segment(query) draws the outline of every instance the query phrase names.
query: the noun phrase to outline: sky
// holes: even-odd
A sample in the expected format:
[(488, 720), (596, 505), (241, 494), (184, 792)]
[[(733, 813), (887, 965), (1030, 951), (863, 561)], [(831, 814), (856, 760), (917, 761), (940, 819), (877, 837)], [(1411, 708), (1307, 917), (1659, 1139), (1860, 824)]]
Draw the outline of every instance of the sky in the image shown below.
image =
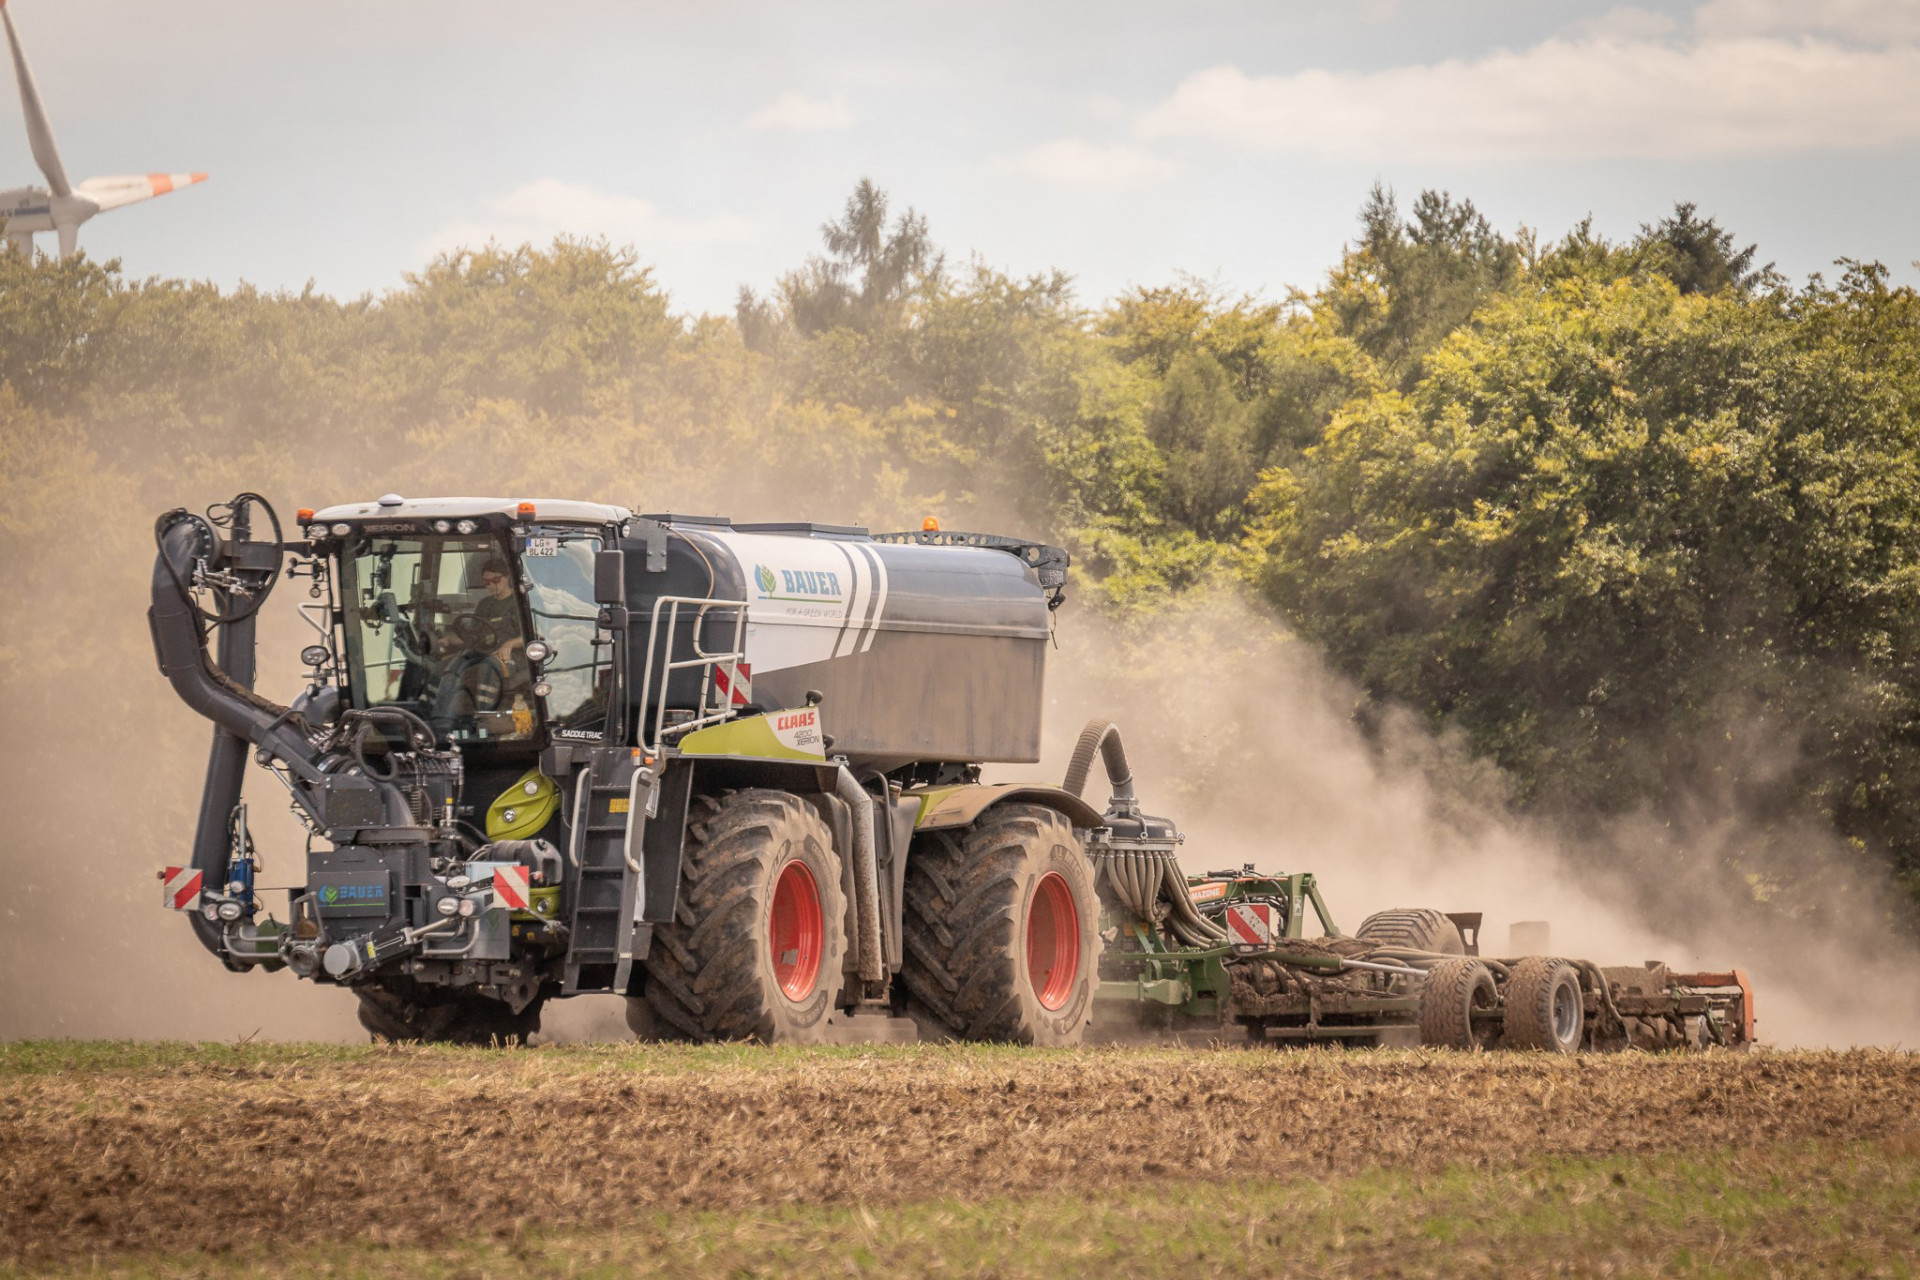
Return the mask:
[[(88, 222), (80, 245), (135, 276), (174, 276), (350, 297), (389, 290), (446, 248), (581, 234), (632, 244), (684, 312), (728, 312), (741, 285), (763, 289), (819, 248), (819, 231), (863, 176), (926, 216), (947, 256), (1019, 273), (1065, 269), (1089, 304), (1186, 273), (1267, 298), (1318, 283), (1356, 231), (1358, 209), (1376, 181), (1410, 200), (1427, 187), (1470, 199), (1503, 231), (1532, 226), (1551, 239), (1590, 215), (1597, 232), (1619, 239), (1691, 200), (1797, 283), (1842, 256), (1886, 262), (1899, 282), (1920, 284), (1920, 0), (1698, 0), (1631, 7), (1524, 0), (1308, 0), (1063, 3), (618, 3), (590, 0), (262, 4), (255, 0), (8, 0), (71, 177), (205, 169), (211, 181)], [(0, 188), (39, 183), (14, 97), (0, 95)]]

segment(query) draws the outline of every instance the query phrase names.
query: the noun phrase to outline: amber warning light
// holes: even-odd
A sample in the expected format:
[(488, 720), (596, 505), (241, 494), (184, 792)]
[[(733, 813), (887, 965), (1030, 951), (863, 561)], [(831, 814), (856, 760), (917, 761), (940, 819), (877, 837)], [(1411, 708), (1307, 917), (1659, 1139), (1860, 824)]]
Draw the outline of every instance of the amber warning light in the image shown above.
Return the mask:
[(297, 520), (303, 523), (311, 521), (314, 515), (314, 509), (302, 508), (297, 510), (296, 515)]
[(922, 530), (932, 532), (940, 530), (940, 524), (937, 517), (929, 515), (923, 521)]
[(517, 507), (518, 518), (524, 521), (534, 519), (536, 512), (535, 504), (528, 502), (520, 502)]

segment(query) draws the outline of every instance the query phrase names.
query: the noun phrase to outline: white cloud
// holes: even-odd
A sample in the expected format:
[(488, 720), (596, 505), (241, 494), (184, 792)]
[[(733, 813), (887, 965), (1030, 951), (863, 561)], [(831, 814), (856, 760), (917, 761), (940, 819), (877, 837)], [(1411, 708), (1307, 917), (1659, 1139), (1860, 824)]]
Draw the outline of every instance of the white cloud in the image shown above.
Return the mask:
[(1172, 174), (1175, 164), (1140, 148), (1121, 143), (1101, 145), (1076, 138), (1062, 138), (994, 158), (990, 165), (997, 170), (1060, 185), (1121, 187), (1135, 185)]
[(1670, 35), (1678, 29), (1679, 23), (1668, 15), (1634, 7), (1623, 7), (1610, 10), (1597, 17), (1580, 22), (1575, 28), (1583, 35), (1614, 40), (1653, 39)]
[(493, 239), (512, 246), (529, 241), (540, 246), (558, 235), (603, 236), (617, 244), (632, 243), (644, 252), (657, 245), (698, 245), (736, 243), (753, 239), (758, 228), (748, 220), (728, 212), (704, 218), (678, 218), (660, 214), (648, 200), (583, 184), (548, 178), (520, 185), (488, 201), (482, 214), (448, 221), (416, 247), (422, 256), (462, 247), (477, 247)]
[(750, 129), (801, 132), (809, 132), (844, 129), (856, 122), (853, 113), (841, 98), (813, 99), (795, 91), (783, 94), (748, 118), (747, 124)]
[(1895, 145), (1920, 139), (1920, 46), (1855, 49), (1820, 40), (1759, 37), (1710, 38), (1686, 45), (1609, 36), (1571, 40), (1555, 39), (1518, 51), (1500, 50), (1483, 57), (1357, 73), (1316, 70), (1258, 78), (1228, 65), (1193, 74), (1140, 122), (1143, 138), (1207, 137), (1256, 149), (1368, 160), (1402, 157), (1465, 159), (1708, 157)]
[(1912, 41), (1920, 38), (1920, 0), (1709, 0), (1695, 13), (1695, 26), (1708, 35), (1789, 35), (1824, 34), (1861, 42)]

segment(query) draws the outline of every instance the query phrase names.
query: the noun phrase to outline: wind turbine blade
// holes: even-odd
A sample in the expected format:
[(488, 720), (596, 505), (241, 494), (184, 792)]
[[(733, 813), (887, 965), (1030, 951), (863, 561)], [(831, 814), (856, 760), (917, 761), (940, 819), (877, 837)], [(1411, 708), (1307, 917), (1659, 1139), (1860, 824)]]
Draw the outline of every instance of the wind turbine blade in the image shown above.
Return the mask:
[(72, 255), (77, 246), (78, 222), (64, 222), (56, 225), (56, 230), (60, 258), (64, 259)]
[(140, 175), (90, 177), (75, 188), (75, 194), (93, 202), (101, 212), (165, 194), (206, 180), (208, 175), (203, 172), (189, 173), (156, 173)]
[(0, 0), (0, 24), (4, 24), (9, 42), (32, 154), (55, 196), (65, 197), (72, 193), (37, 89), (4, 0)]

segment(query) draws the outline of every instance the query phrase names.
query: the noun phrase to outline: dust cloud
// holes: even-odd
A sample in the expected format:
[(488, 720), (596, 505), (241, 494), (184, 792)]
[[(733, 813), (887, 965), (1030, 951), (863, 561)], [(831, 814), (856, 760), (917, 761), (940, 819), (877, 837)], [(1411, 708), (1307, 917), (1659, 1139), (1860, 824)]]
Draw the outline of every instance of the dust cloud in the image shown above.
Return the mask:
[[(1199, 597), (1137, 634), (1070, 606), (1059, 627), (1061, 650), (1050, 663), (1045, 755), (1038, 768), (1002, 768), (994, 776), (1059, 781), (1081, 726), (1096, 714), (1120, 723), (1144, 808), (1176, 819), (1187, 838), (1181, 861), (1187, 872), (1255, 866), (1262, 871), (1314, 871), (1337, 926), (1348, 932), (1376, 910), (1409, 905), (1483, 912), (1483, 953), (1508, 956), (1509, 927), (1529, 920), (1549, 923), (1553, 952), (1621, 966), (1657, 959), (1683, 970), (1745, 969), (1755, 985), (1760, 1040), (1777, 1046), (1920, 1045), (1920, 953), (1885, 924), (1886, 909), (1867, 889), (1851, 888), (1823, 914), (1852, 921), (1842, 932), (1756, 905), (1748, 884), (1721, 856), (1745, 837), (1740, 815), (1704, 801), (1693, 829), (1681, 832), (1643, 817), (1569, 830), (1514, 814), (1498, 771), (1403, 711), (1373, 712), (1372, 732), (1356, 727), (1361, 693), (1328, 670), (1313, 646), (1290, 636), (1282, 622), (1229, 589)], [(1096, 767), (1086, 798), (1100, 805), (1105, 780)], [(1809, 849), (1834, 837), (1806, 831)]]
[[(1370, 733), (1355, 727), (1360, 696), (1269, 615), (1226, 592), (1131, 630), (1072, 600), (1057, 618), (1060, 648), (1049, 657), (1046, 753), (1039, 766), (996, 766), (988, 777), (1059, 780), (1080, 725), (1097, 714), (1121, 723), (1146, 807), (1177, 819), (1189, 839), (1181, 858), (1189, 871), (1241, 866), (1315, 871), (1339, 926), (1350, 930), (1371, 911), (1406, 904), (1485, 912), (1485, 950), (1504, 953), (1511, 923), (1549, 920), (1554, 951), (1624, 965), (1657, 958), (1680, 968), (1746, 968), (1755, 982), (1762, 1040), (1779, 1045), (1920, 1044), (1920, 955), (1893, 933), (1868, 889), (1848, 889), (1819, 917), (1754, 908), (1747, 883), (1715, 858), (1741, 838), (1741, 815), (1707, 804), (1692, 831), (1636, 820), (1572, 831), (1513, 816), (1498, 772), (1404, 713), (1374, 714)], [(37, 613), (17, 611), (0, 632), (0, 722), (8, 725), (0, 760), (18, 811), (0, 835), (0, 1037), (361, 1040), (351, 994), (277, 974), (226, 972), (160, 902), (157, 868), (184, 858), (191, 837), (211, 729), (176, 700), (155, 670), (143, 624), (151, 553), (148, 513), (134, 510), (106, 514), (91, 535), (51, 551), (57, 587), (34, 586)], [(304, 836), (271, 777), (252, 768), (246, 788), (267, 887), (301, 879)], [(304, 582), (282, 582), (262, 615), (260, 689), (280, 701), (298, 692)], [(36, 619), (52, 609), (87, 644), (88, 665), (59, 689), (35, 682)], [(600, 997), (549, 1005), (547, 1035), (563, 1040), (624, 1038), (619, 1001)], [(676, 506), (777, 518), (824, 518), (836, 513), (793, 509), (794, 497), (686, 488)], [(904, 528), (913, 511), (850, 511), (845, 518)], [(604, 493), (604, 475), (577, 491), (641, 506), (632, 492)], [(362, 485), (297, 499), (344, 498), (378, 490)]]

